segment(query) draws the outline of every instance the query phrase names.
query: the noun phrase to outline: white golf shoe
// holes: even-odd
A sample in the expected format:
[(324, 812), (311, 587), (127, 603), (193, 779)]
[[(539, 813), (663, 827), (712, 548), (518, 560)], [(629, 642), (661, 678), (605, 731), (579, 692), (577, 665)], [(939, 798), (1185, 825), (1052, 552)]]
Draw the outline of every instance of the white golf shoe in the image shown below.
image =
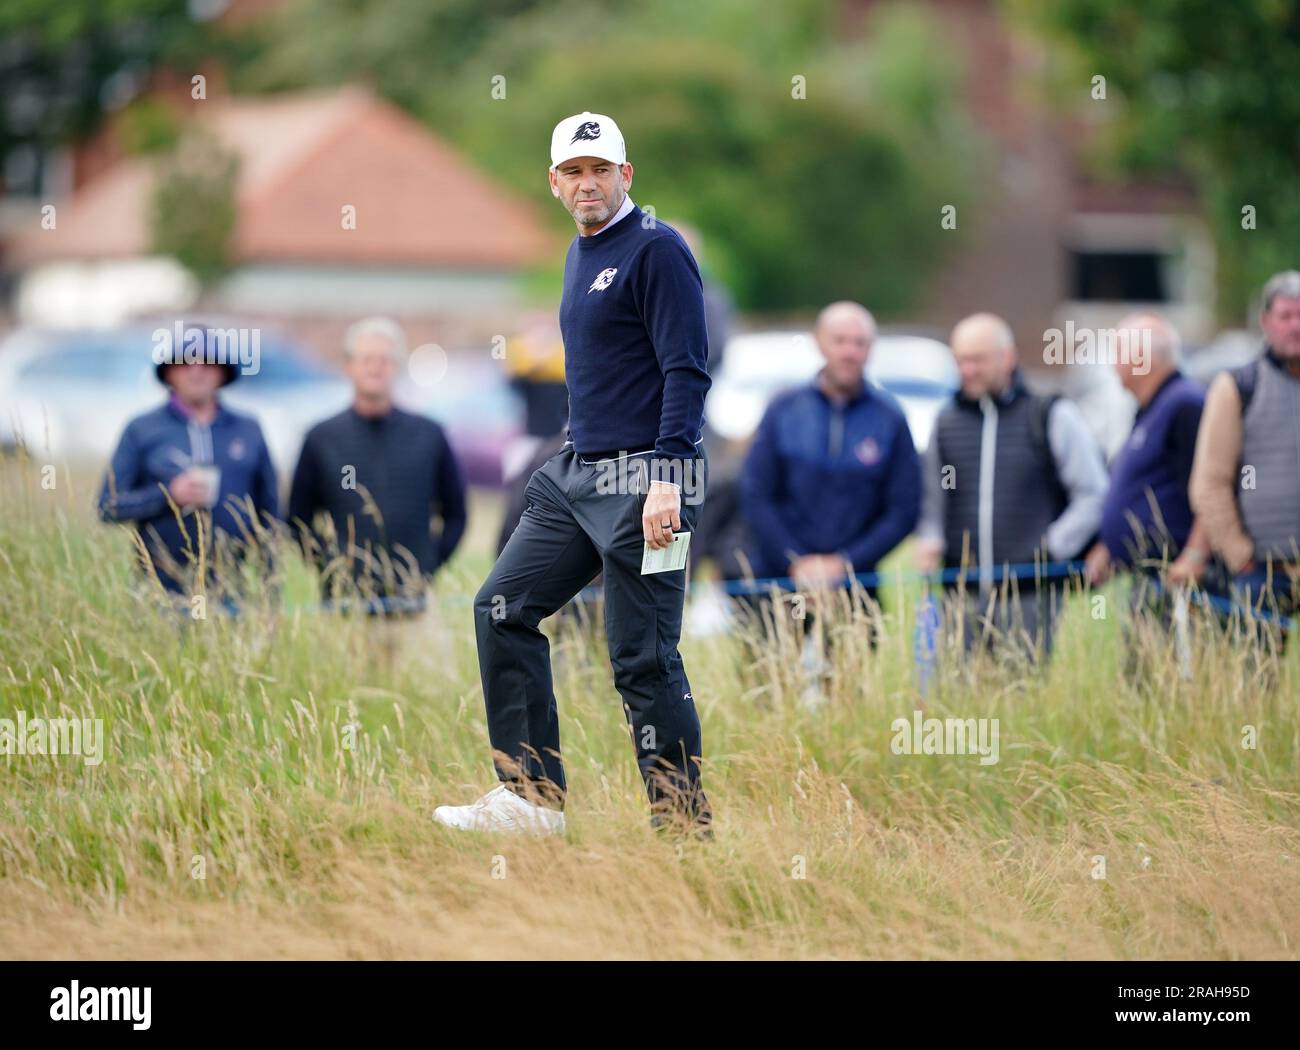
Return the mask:
[(502, 783), (468, 806), (438, 806), (433, 815), (433, 821), (449, 827), (471, 831), (543, 834), (562, 834), (565, 829), (565, 820), (562, 812), (539, 805), (522, 798)]

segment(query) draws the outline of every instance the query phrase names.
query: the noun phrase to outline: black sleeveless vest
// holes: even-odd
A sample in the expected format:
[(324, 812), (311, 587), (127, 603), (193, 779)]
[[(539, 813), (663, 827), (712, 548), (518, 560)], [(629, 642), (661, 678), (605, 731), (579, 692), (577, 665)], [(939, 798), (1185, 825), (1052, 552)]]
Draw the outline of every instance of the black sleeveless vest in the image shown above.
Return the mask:
[[(1044, 399), (1027, 392), (1017, 375), (1009, 389), (1000, 396), (974, 401), (959, 393), (938, 419), (935, 432), (942, 470), (950, 466), (944, 504), (945, 566), (976, 569), (989, 543), (980, 530), (982, 503), (990, 500), (992, 570), (996, 572), (1005, 564), (1048, 560), (1044, 535), (1047, 528), (1065, 509), (1069, 497), (1059, 479), (1048, 440)], [(981, 447), (985, 426), (994, 427), (996, 436), (991, 488), (981, 474)]]

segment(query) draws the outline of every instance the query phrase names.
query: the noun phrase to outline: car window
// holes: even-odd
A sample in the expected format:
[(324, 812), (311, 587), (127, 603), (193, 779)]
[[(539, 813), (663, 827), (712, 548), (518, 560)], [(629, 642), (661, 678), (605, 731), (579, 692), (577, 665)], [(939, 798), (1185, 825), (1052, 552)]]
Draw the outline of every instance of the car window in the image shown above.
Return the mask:
[(135, 380), (151, 363), (147, 355), (124, 354), (119, 347), (109, 344), (84, 343), (71, 346), (60, 346), (47, 351), (32, 359), (20, 372), (21, 380), (52, 380), (66, 382), (109, 383)]
[(936, 398), (945, 399), (953, 393), (955, 388), (946, 384), (924, 379), (917, 379), (901, 377), (883, 377), (875, 381), (881, 388), (898, 397)]
[(888, 377), (906, 381), (928, 381), (936, 384), (956, 386), (959, 382), (959, 376), (950, 352), (940, 344), (918, 339), (893, 339), (885, 337), (878, 340), (873, 348), (867, 367), (868, 375), (880, 382)]
[(246, 374), (241, 378), (260, 384), (283, 384), (326, 381), (337, 377), (336, 373), (326, 367), (279, 346), (261, 347), (258, 373)]
[(505, 383), (493, 376), (480, 386), (459, 386), (454, 388), (446, 385), (437, 388), (420, 390), (415, 399), (421, 410), (442, 422), (449, 424), (479, 422), (484, 424), (512, 422), (522, 414), (522, 402), (518, 395)]

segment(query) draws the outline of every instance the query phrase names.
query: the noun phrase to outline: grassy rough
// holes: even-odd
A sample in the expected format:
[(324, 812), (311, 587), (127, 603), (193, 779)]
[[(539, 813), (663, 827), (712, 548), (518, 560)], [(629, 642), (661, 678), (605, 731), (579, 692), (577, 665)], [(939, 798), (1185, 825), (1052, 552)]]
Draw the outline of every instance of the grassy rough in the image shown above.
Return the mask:
[[(1126, 672), (1119, 629), (1125, 598), (1112, 587), (1103, 620), (1080, 598), (1070, 606), (1051, 665), (1034, 673), (986, 664), (944, 670), (925, 703), (926, 715), (999, 718), (1001, 761), (984, 767), (972, 756), (895, 756), (890, 722), (917, 709), (910, 622), (916, 595), (895, 587), (874, 654), (860, 618), (832, 609), (824, 623), (835, 639), (827, 705), (813, 713), (799, 705), (798, 641), (790, 623), (762, 645), (739, 632), (682, 642), (707, 742), (706, 783), (717, 813), (717, 841), (682, 845), (653, 835), (597, 622), (555, 625), (554, 668), (570, 782), (569, 833), (564, 840), (499, 840), (453, 833), (430, 823), (435, 804), (468, 801), (492, 783), (468, 602), (487, 569), (493, 507), (480, 503), (468, 547), (440, 580), (438, 610), (419, 624), (386, 628), (310, 609), (311, 577), (293, 558), (282, 559), (283, 601), (234, 621), (217, 616), (187, 625), (142, 599), (126, 534), (93, 522), (87, 481), (58, 468), (54, 490), (42, 488), (38, 462), (0, 464), (0, 716), (103, 718), (107, 756), (97, 768), (70, 757), (0, 757), (0, 957), (725, 958), (1295, 958), (1300, 941), (1300, 675), (1294, 650), (1269, 673), (1253, 671), (1249, 647), (1202, 628), (1190, 681), (1180, 679), (1170, 653), (1153, 653), (1147, 674)], [(1244, 725), (1257, 727), (1257, 748), (1242, 747)]]

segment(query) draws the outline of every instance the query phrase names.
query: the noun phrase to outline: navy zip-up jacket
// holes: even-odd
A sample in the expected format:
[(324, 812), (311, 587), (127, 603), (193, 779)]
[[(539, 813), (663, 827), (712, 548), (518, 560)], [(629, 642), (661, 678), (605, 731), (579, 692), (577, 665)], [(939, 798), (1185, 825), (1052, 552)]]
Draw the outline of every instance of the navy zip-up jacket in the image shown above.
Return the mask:
[(197, 549), (197, 531), (193, 512), (178, 518), (166, 490), (170, 482), (192, 465), (212, 465), (221, 469), (219, 499), (211, 511), (213, 533), (223, 532), (238, 542), (252, 531), (245, 508), (248, 498), (263, 526), (280, 517), (276, 474), (260, 427), (255, 419), (222, 406), (209, 426), (192, 421), (173, 400), (129, 421), (110, 462), (98, 502), (101, 519), (110, 522), (132, 522), (141, 535), (163, 586), (177, 594), (185, 589), (160, 563), (159, 554), (164, 552), (182, 568), (192, 559), (187, 552)]
[(754, 541), (749, 557), (756, 576), (787, 577), (793, 556), (840, 553), (852, 563), (854, 573), (867, 573), (911, 532), (919, 517), (921, 488), (919, 461), (904, 413), (890, 396), (867, 383), (848, 403), (836, 404), (815, 383), (779, 395), (767, 408), (746, 461), (741, 478), (742, 509)]

